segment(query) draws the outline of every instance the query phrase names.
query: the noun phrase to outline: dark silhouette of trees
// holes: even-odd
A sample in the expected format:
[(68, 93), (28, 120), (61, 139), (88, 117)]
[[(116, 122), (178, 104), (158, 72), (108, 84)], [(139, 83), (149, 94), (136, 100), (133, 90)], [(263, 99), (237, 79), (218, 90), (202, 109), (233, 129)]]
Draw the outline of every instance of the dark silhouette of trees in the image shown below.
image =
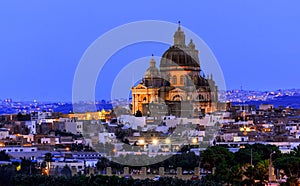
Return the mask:
[(0, 161), (9, 161), (10, 159), (9, 155), (4, 152), (5, 151), (0, 151)]
[(72, 172), (69, 166), (65, 165), (61, 171), (61, 175), (67, 177), (71, 177), (72, 176)]
[(217, 167), (217, 165), (225, 164), (225, 166), (233, 166), (234, 162), (234, 155), (227, 149), (223, 147), (217, 146), (212, 146), (214, 147), (209, 147), (204, 151), (201, 154), (201, 167), (202, 167), (208, 171), (212, 171), (213, 169), (213, 168)]
[[(278, 147), (258, 144), (247, 145), (235, 153), (230, 152), (228, 149), (220, 146), (209, 147), (205, 150), (200, 152), (200, 157), (191, 152), (182, 152), (166, 159), (162, 156), (154, 157), (163, 160), (159, 162), (148, 166), (147, 169), (156, 170), (160, 167), (164, 167), (166, 172), (177, 167), (181, 167), (185, 170), (192, 170), (199, 165), (206, 170), (206, 176), (201, 179), (196, 181), (167, 178), (160, 179), (157, 185), (253, 185), (257, 186), (264, 185), (268, 178), (269, 158), (272, 153), (272, 162), (275, 168), (279, 170), (288, 176), (287, 185), (297, 185), (297, 179), (300, 175), (300, 157), (299, 148), (295, 148), (291, 153), (281, 154)], [(48, 176), (36, 174), (33, 177), (33, 171), (30, 175), (30, 166), (33, 163), (29, 160), (22, 160), (21, 170), (16, 172), (16, 164), (0, 166), (0, 185), (89, 185), (149, 185), (150, 180), (137, 180), (120, 178), (115, 176), (111, 177), (99, 175), (84, 176), (86, 175), (71, 176), (72, 171), (68, 167), (64, 167), (64, 170), (58, 173), (59, 176)], [(101, 173), (105, 173), (106, 167), (112, 167), (113, 173), (119, 172), (123, 171), (124, 166), (104, 158), (100, 158), (96, 166)], [(121, 160), (136, 161), (140, 160), (136, 156), (129, 155), (125, 156), (120, 156)], [(44, 156), (44, 161), (48, 162), (52, 161), (52, 155), (49, 153)], [(7, 159), (7, 155), (1, 151), (0, 158)], [(141, 166), (129, 167), (131, 169), (140, 169)], [(145, 162), (151, 164), (151, 159), (146, 159)]]
[(252, 164), (254, 165), (258, 163), (259, 161), (269, 159), (271, 153), (275, 151), (277, 153), (271, 156), (275, 160), (280, 153), (280, 152), (279, 148), (274, 145), (252, 144), (254, 145), (245, 145), (245, 148), (241, 148), (238, 152), (235, 153), (235, 161), (240, 163), (241, 164), (247, 164), (245, 163), (251, 164), (251, 158), (252, 160)]
[(139, 110), (137, 110), (135, 114), (135, 117), (142, 117), (142, 112)]
[(17, 115), (17, 121), (30, 121), (31, 119), (31, 118), (30, 114), (23, 114), (19, 112)]

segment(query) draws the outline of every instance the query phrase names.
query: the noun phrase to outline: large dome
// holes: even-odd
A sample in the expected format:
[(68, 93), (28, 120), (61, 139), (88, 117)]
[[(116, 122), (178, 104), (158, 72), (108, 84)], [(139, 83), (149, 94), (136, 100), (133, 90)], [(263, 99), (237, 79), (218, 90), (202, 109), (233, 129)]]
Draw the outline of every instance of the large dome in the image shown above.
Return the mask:
[(200, 64), (198, 56), (198, 51), (199, 50), (195, 49), (195, 45), (191, 39), (189, 44), (187, 45), (186, 46), (185, 39), (185, 35), (180, 26), (180, 22), (177, 30), (174, 35), (174, 45), (170, 47), (167, 51), (165, 51), (163, 55), (160, 63), (160, 67), (174, 67), (179, 66), (184, 68), (188, 68), (191, 67), (196, 70), (200, 70)]
[(160, 63), (160, 67), (180, 66), (183, 67), (187, 66), (190, 67), (200, 67), (199, 61), (194, 49), (193, 49), (188, 46), (180, 46), (173, 45), (175, 46), (171, 46), (167, 51), (166, 50), (162, 56), (161, 62)]

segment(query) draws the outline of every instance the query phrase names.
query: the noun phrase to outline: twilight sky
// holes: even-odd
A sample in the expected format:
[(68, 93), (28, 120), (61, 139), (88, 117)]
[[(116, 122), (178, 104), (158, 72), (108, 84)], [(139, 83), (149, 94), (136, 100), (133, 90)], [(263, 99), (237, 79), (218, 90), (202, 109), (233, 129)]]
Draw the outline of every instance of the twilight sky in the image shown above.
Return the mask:
[[(77, 66), (83, 54), (93, 41), (109, 30), (129, 22), (145, 20), (160, 20), (176, 23), (179, 19), (183, 26), (188, 28), (202, 38), (211, 49), (218, 61), (222, 69), (228, 89), (238, 89), (242, 87), (249, 90), (270, 90), (288, 88), (300, 88), (299, 78), (300, 70), (300, 10), (300, 1), (296, 0), (285, 1), (279, 0), (243, 0), (219, 1), (215, 0), (199, 1), (173, 1), (169, 0), (163, 1), (102, 1), (46, 0), (28, 0), (24, 1), (10, 0), (1, 0), (0, 5), (0, 71), (0, 99), (11, 98), (15, 100), (70, 101), (72, 96), (72, 87), (73, 77)], [(169, 47), (166, 45), (150, 43), (146, 44), (137, 44), (120, 50), (110, 59), (105, 73), (100, 76), (97, 83), (96, 94), (97, 99), (109, 99), (111, 85), (116, 75), (124, 65), (136, 59), (154, 54), (159, 57)]]

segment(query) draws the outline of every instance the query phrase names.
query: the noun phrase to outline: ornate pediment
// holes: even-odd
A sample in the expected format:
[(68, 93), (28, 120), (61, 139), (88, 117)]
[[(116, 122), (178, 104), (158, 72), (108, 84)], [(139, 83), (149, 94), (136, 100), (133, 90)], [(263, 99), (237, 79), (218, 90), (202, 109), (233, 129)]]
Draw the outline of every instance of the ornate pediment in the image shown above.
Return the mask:
[(174, 89), (169, 92), (171, 93), (185, 93), (185, 91), (177, 87), (177, 88)]
[(141, 84), (136, 85), (138, 86), (133, 87), (133, 89), (147, 89), (147, 87)]

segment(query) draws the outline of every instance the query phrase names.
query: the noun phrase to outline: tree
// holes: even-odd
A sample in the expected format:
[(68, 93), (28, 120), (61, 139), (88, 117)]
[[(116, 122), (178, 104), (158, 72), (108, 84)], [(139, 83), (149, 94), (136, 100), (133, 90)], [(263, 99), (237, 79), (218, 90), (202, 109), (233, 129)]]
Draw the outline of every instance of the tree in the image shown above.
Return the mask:
[(30, 121), (31, 119), (31, 118), (30, 114), (22, 114), (20, 111), (17, 115), (17, 121)]
[(275, 168), (284, 170), (284, 173), (289, 177), (295, 176), (297, 177), (299, 176), (300, 168), (300, 158), (298, 157), (293, 156), (293, 154), (283, 154), (281, 157), (276, 159), (273, 163), (275, 167)]
[(97, 169), (101, 171), (104, 171), (106, 167), (109, 167), (110, 163), (108, 159), (104, 157), (103, 157), (99, 159), (96, 165)]
[(297, 186), (298, 178), (299, 177), (294, 176), (290, 176), (287, 180), (286, 184), (290, 186)]
[(42, 168), (45, 168), (43, 169), (42, 170), (43, 174), (45, 174), (49, 175), (50, 165), (50, 164), (53, 160), (52, 159), (52, 155), (49, 151), (49, 153), (46, 153), (44, 157), (44, 160), (42, 164)]
[(5, 151), (0, 151), (0, 161), (9, 161), (10, 159), (9, 155), (4, 152)]
[(227, 163), (225, 164), (229, 167), (233, 166), (234, 162), (234, 155), (226, 148), (219, 146), (211, 146), (213, 147), (209, 147), (204, 151), (202, 152), (200, 157), (201, 161), (201, 162), (200, 166), (208, 171), (212, 171), (212, 169), (221, 163)]
[(3, 165), (5, 166), (0, 166), (0, 185), (6, 186), (7, 185), (12, 185), (11, 183), (16, 174), (16, 169), (14, 165)]
[(142, 117), (142, 112), (139, 110), (137, 110), (135, 114), (135, 117)]
[(30, 160), (26, 159), (22, 159), (21, 166), (21, 168), (19, 172), (22, 174), (29, 175), (33, 174), (37, 174), (37, 170), (35, 164), (36, 163), (34, 163)]
[(245, 145), (245, 148), (238, 149), (240, 150), (234, 154), (235, 156), (235, 160), (237, 163), (242, 165), (247, 163), (250, 164), (256, 165), (259, 161), (268, 159), (270, 158), (270, 154), (275, 151), (275, 154), (272, 155), (272, 159), (275, 160), (281, 153), (278, 147), (274, 145), (267, 145), (261, 144), (255, 143), (257, 144), (249, 145)]
[(232, 185), (240, 185), (240, 184), (242, 181), (243, 176), (243, 172), (241, 167), (238, 163), (238, 165), (235, 165), (230, 168), (229, 172), (228, 183)]
[(294, 157), (299, 157), (300, 159), (300, 146), (296, 146), (298, 147), (294, 147), (291, 153), (291, 155), (296, 156)]
[(67, 165), (65, 165), (61, 171), (61, 175), (62, 175), (66, 177), (71, 177), (72, 176), (72, 172), (69, 166)]
[(243, 182), (245, 185), (250, 186), (254, 185), (255, 181), (255, 175), (256, 171), (254, 167), (248, 164), (249, 165), (245, 165), (245, 168), (244, 175), (247, 177)]
[(268, 180), (268, 176), (269, 164), (269, 160), (262, 160), (256, 164), (255, 169), (256, 167), (255, 179), (258, 180), (259, 180), (259, 185), (263, 186), (265, 181)]
[(50, 153), (46, 153), (44, 159), (45, 162), (52, 162), (52, 154), (49, 152)]

